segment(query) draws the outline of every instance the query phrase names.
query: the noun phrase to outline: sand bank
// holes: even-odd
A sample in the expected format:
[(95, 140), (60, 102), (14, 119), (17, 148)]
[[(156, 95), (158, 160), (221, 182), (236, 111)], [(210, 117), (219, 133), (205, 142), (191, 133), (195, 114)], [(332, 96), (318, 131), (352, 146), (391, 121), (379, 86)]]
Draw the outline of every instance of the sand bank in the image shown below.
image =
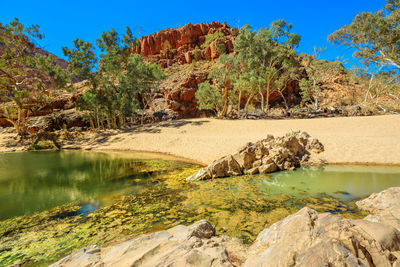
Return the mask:
[[(384, 164), (400, 165), (400, 115), (386, 115), (384, 116), (327, 118), (313, 119), (279, 120), (222, 120), (207, 118), (180, 120), (134, 127), (126, 130), (113, 130), (87, 134), (82, 141), (66, 146), (66, 148), (74, 148), (98, 150), (106, 150), (143, 151), (167, 153), (202, 163), (207, 164), (224, 155), (232, 153), (247, 142), (265, 138), (267, 134), (280, 135), (299, 130), (308, 132), (311, 136), (319, 139), (325, 145), (325, 152), (320, 156), (330, 163)], [(2, 134), (0, 140), (0, 151), (10, 150), (5, 145), (11, 134)]]

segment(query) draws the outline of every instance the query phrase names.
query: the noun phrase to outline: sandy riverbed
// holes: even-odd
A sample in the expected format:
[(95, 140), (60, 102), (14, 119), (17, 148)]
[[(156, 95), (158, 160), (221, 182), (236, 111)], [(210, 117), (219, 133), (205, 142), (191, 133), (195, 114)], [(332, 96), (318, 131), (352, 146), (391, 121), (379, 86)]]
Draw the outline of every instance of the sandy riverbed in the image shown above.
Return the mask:
[[(127, 150), (157, 152), (166, 153), (186, 158), (201, 163), (207, 164), (224, 155), (232, 153), (249, 141), (255, 141), (265, 138), (267, 134), (280, 135), (299, 130), (308, 132), (311, 136), (319, 139), (324, 145), (326, 151), (320, 156), (330, 163), (354, 163), (400, 164), (400, 115), (386, 115), (385, 116), (328, 118), (293, 120), (223, 120), (204, 118), (173, 121), (135, 127), (131, 129), (88, 134), (84, 140), (68, 146), (65, 148), (75, 148), (101, 150)], [(0, 137), (0, 151), (9, 151), (6, 145), (12, 135), (3, 133)]]

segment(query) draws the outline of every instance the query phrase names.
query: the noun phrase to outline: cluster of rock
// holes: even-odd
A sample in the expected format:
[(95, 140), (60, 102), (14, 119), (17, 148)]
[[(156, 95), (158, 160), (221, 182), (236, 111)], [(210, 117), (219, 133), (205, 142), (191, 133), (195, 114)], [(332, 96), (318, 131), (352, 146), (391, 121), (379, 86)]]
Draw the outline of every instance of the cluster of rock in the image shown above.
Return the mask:
[(87, 248), (81, 250), (64, 258), (49, 266), (53, 267), (98, 266), (117, 266), (121, 267), (128, 266), (233, 266), (239, 266), (243, 264), (245, 248), (238, 239), (227, 237), (215, 237), (215, 230), (208, 221), (203, 220), (195, 223), (190, 226), (179, 225), (170, 229), (146, 235), (133, 239), (112, 247), (101, 248), (94, 246)]
[(198, 116), (199, 111), (198, 109), (197, 100), (195, 96), (200, 83), (206, 80), (209, 70), (213, 67), (213, 62), (205, 62), (200, 64), (172, 66), (165, 71), (168, 76), (165, 80), (160, 83), (161, 93), (160, 98), (155, 102), (160, 103), (154, 110), (165, 109), (169, 109), (181, 115), (181, 117), (194, 117)]
[(205, 43), (207, 34), (212, 34), (218, 31), (225, 36), (224, 40), (215, 41), (220, 42), (225, 45), (226, 52), (229, 53), (233, 51), (233, 46), (236, 30), (238, 29), (229, 27), (226, 23), (212, 22), (213, 23), (190, 24), (190, 23), (178, 28), (172, 29), (166, 29), (147, 36), (141, 37), (138, 45), (132, 47), (130, 52), (140, 54), (157, 62), (163, 67), (167, 67), (173, 65), (174, 63), (183, 64), (190, 64), (193, 60), (208, 59), (213, 60), (218, 58), (219, 54), (217, 50), (217, 45), (221, 44), (219, 43), (213, 43), (205, 48), (200, 47)]
[(189, 181), (194, 181), (234, 176), (245, 174), (264, 174), (284, 170), (292, 170), (308, 162), (310, 158), (311, 153), (319, 153), (325, 150), (323, 146), (317, 139), (311, 139), (307, 132), (300, 133), (276, 138), (269, 134), (266, 139), (261, 140), (255, 143), (249, 143), (235, 153), (216, 160), (208, 166), (199, 170), (199, 171), (185, 180)]
[(356, 203), (360, 209), (373, 213), (362, 220), (347, 219), (327, 213), (319, 214), (314, 210), (306, 207), (263, 230), (258, 236), (255, 242), (249, 247), (245, 247), (236, 239), (223, 236), (215, 236), (215, 230), (208, 221), (202, 220), (188, 227), (180, 225), (165, 231), (145, 235), (112, 247), (101, 248), (94, 246), (79, 251), (64, 258), (51, 266), (197, 266), (243, 266), (247, 267), (262, 266), (388, 266), (400, 266), (400, 187), (386, 190)]

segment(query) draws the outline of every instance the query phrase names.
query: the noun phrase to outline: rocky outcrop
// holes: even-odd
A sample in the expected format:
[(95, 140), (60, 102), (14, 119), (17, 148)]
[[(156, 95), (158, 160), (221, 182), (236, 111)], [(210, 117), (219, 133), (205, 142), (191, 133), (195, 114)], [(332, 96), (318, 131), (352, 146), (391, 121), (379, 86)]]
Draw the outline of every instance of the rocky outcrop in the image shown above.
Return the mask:
[(243, 264), (244, 260), (244, 247), (239, 240), (227, 237), (215, 237), (215, 230), (209, 222), (203, 220), (197, 222), (190, 226), (179, 225), (167, 230), (146, 235), (133, 239), (112, 247), (100, 248), (96, 246), (88, 247), (66, 257), (55, 263), (49, 266), (55, 267), (96, 266), (178, 266), (239, 266)]
[[(163, 67), (167, 67), (173, 65), (174, 63), (183, 64), (190, 64), (193, 60), (208, 59), (213, 60), (219, 57), (216, 47), (220, 44), (224, 44), (226, 53), (233, 51), (233, 43), (237, 29), (229, 27), (226, 23), (212, 22), (213, 23), (187, 24), (179, 28), (163, 30), (150, 35), (141, 37), (138, 45), (132, 47), (130, 52), (140, 54), (158, 63)], [(218, 31), (225, 37), (221, 40), (217, 41), (204, 48), (200, 47), (205, 43), (207, 34), (212, 34)]]
[(85, 112), (79, 111), (75, 109), (70, 109), (64, 110), (59, 111), (46, 115), (42, 116), (28, 117), (27, 120), (28, 125), (27, 130), (30, 133), (36, 133), (40, 131), (38, 130), (50, 131), (62, 129), (68, 129), (74, 127), (83, 127), (88, 126), (86, 121), (84, 119)]
[(366, 211), (373, 214), (376, 214), (383, 211), (391, 211), (395, 210), (400, 209), (400, 187), (393, 187), (378, 193), (374, 193), (367, 198), (356, 202), (359, 209)]
[(160, 83), (161, 93), (157, 95), (151, 106), (154, 111), (160, 111), (164, 109), (169, 109), (177, 113), (180, 118), (191, 117), (197, 117), (201, 114), (198, 109), (197, 100), (195, 96), (199, 84), (206, 80), (208, 74), (214, 64), (209, 61), (202, 61), (192, 64), (178, 65), (176, 64), (164, 70), (167, 78)]
[(298, 212), (276, 223), (262, 231), (249, 249), (245, 266), (400, 266), (400, 187), (395, 187), (373, 194), (369, 197), (355, 203), (360, 209), (372, 213), (362, 220), (353, 220), (341, 218), (330, 214), (319, 214), (310, 208), (304, 208)]
[(379, 193), (374, 193), (366, 199), (355, 202), (358, 208), (367, 212), (371, 214), (364, 218), (369, 221), (383, 223), (394, 227), (400, 230), (400, 187), (394, 187), (383, 191)]
[(304, 208), (298, 212), (276, 223), (262, 231), (249, 249), (246, 262), (244, 266), (248, 267), (259, 266), (397, 266), (400, 262), (399, 254), (400, 250), (400, 232), (396, 228), (378, 223), (365, 220), (351, 220), (328, 214), (318, 214), (315, 210)]
[(255, 174), (259, 173), (264, 174), (282, 170), (292, 170), (308, 162), (312, 153), (319, 153), (325, 150), (323, 146), (317, 139), (311, 139), (307, 133), (303, 132), (304, 133), (275, 138), (273, 135), (268, 135), (266, 139), (261, 140), (255, 143), (249, 143), (232, 155), (229, 155), (215, 161), (205, 168), (202, 169), (193, 175), (187, 178), (187, 181), (195, 181), (202, 180), (247, 174)]

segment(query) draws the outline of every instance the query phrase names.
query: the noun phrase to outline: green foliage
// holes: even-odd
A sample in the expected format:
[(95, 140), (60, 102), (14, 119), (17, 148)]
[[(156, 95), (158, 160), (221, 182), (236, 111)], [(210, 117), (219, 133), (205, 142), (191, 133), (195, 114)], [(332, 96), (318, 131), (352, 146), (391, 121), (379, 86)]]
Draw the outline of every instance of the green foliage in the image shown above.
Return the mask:
[(60, 88), (66, 86), (68, 81), (67, 76), (63, 69), (56, 64), (53, 57), (42, 55), (34, 44), (36, 42), (44, 37), (39, 31), (39, 25), (23, 25), (17, 18), (9, 24), (0, 24), (0, 101), (4, 102), (2, 108), (7, 120), (13, 124), (19, 134), (24, 134), (26, 130), (25, 116), (28, 109), (32, 109), (41, 105), (46, 99), (46, 90)]
[[(227, 55), (221, 55), (216, 66), (210, 73), (208, 77), (215, 85), (217, 91), (221, 92), (223, 101), (223, 108), (220, 115), (225, 117), (227, 108), (229, 103), (237, 105), (237, 110), (240, 111), (242, 97), (247, 99), (245, 107), (246, 112), (254, 97), (259, 94), (262, 100), (261, 108), (264, 109), (264, 95), (267, 95), (266, 107), (268, 108), (269, 102), (269, 96), (272, 91), (276, 90), (283, 96), (282, 92), (290, 81), (299, 79), (301, 66), (294, 48), (298, 46), (301, 37), (295, 33), (291, 33), (292, 25), (287, 23), (283, 20), (279, 20), (272, 23), (268, 29), (261, 29), (257, 32), (252, 30), (251, 26), (246, 25), (240, 29), (236, 38), (234, 45), (234, 53)], [(217, 32), (205, 39), (209, 41), (221, 37)], [(206, 47), (210, 42), (205, 42)]]
[(400, 99), (400, 78), (398, 74), (394, 71), (385, 71), (371, 72), (364, 69), (354, 69), (355, 76), (357, 80), (366, 90), (364, 100), (365, 103), (369, 100), (375, 101), (376, 104), (378, 104), (378, 97), (383, 94), (388, 95), (394, 96), (397, 100)]
[(81, 78), (87, 79), (87, 84), (90, 90), (86, 90), (77, 104), (79, 109), (88, 111), (88, 119), (93, 127), (101, 127), (115, 128), (124, 126), (128, 117), (134, 117), (140, 109), (146, 108), (151, 97), (158, 88), (154, 83), (164, 78), (164, 75), (160, 67), (155, 64), (146, 64), (138, 54), (130, 55), (129, 49), (136, 39), (132, 37), (132, 31), (127, 27), (126, 33), (121, 39), (115, 30), (108, 31), (103, 33), (96, 43), (102, 53), (100, 56), (100, 66), (98, 74), (93, 74), (91, 71), (96, 65), (99, 60), (95, 55), (92, 44), (84, 42), (78, 39), (74, 41), (75, 48), (71, 50), (67, 48), (63, 49), (65, 54), (71, 61), (71, 73), (80, 74)]
[(206, 35), (205, 40), (205, 41), (201, 46), (201, 48), (206, 48), (212, 43), (215, 41), (220, 41), (225, 40), (225, 38), (224, 34), (219, 31), (215, 31), (214, 33), (210, 33)]
[(400, 29), (399, 25), (400, 11), (399, 12), (400, 2), (397, 0), (387, 0), (387, 5), (381, 10), (374, 13), (368, 12), (364, 12), (356, 15), (351, 24), (344, 26), (333, 33), (327, 39), (335, 44), (342, 44), (350, 47), (356, 49), (354, 56), (362, 60), (367, 67), (371, 65), (389, 65), (400, 69), (400, 46), (398, 45), (400, 38)]
[(213, 45), (215, 48), (219, 56), (220, 55), (226, 53), (226, 47), (224, 43), (226, 39), (226, 38), (223, 33), (219, 32), (221, 31), (215, 31), (217, 32), (207, 34), (205, 38), (205, 42), (201, 45), (201, 48), (206, 48), (211, 45)]
[(93, 76), (91, 71), (97, 67), (98, 60), (95, 54), (93, 46), (90, 42), (85, 42), (80, 39), (76, 39), (72, 42), (74, 43), (74, 48), (70, 49), (66, 47), (62, 47), (63, 53), (67, 57), (70, 64), (68, 67), (68, 69), (72, 76), (81, 79), (89, 79)]
[(201, 58), (201, 51), (199, 47), (197, 45), (193, 51), (193, 53), (194, 61), (192, 62), (196, 62), (200, 60)]
[(314, 93), (314, 89), (313, 82), (310, 80), (303, 78), (302, 78), (299, 83), (299, 86), (301, 91), (300, 93), (303, 101), (306, 102), (312, 101)]
[(195, 96), (198, 100), (199, 108), (202, 109), (207, 109), (216, 111), (218, 113), (222, 110), (223, 102), (222, 95), (220, 91), (214, 86), (210, 85), (210, 83), (206, 81), (200, 84)]

